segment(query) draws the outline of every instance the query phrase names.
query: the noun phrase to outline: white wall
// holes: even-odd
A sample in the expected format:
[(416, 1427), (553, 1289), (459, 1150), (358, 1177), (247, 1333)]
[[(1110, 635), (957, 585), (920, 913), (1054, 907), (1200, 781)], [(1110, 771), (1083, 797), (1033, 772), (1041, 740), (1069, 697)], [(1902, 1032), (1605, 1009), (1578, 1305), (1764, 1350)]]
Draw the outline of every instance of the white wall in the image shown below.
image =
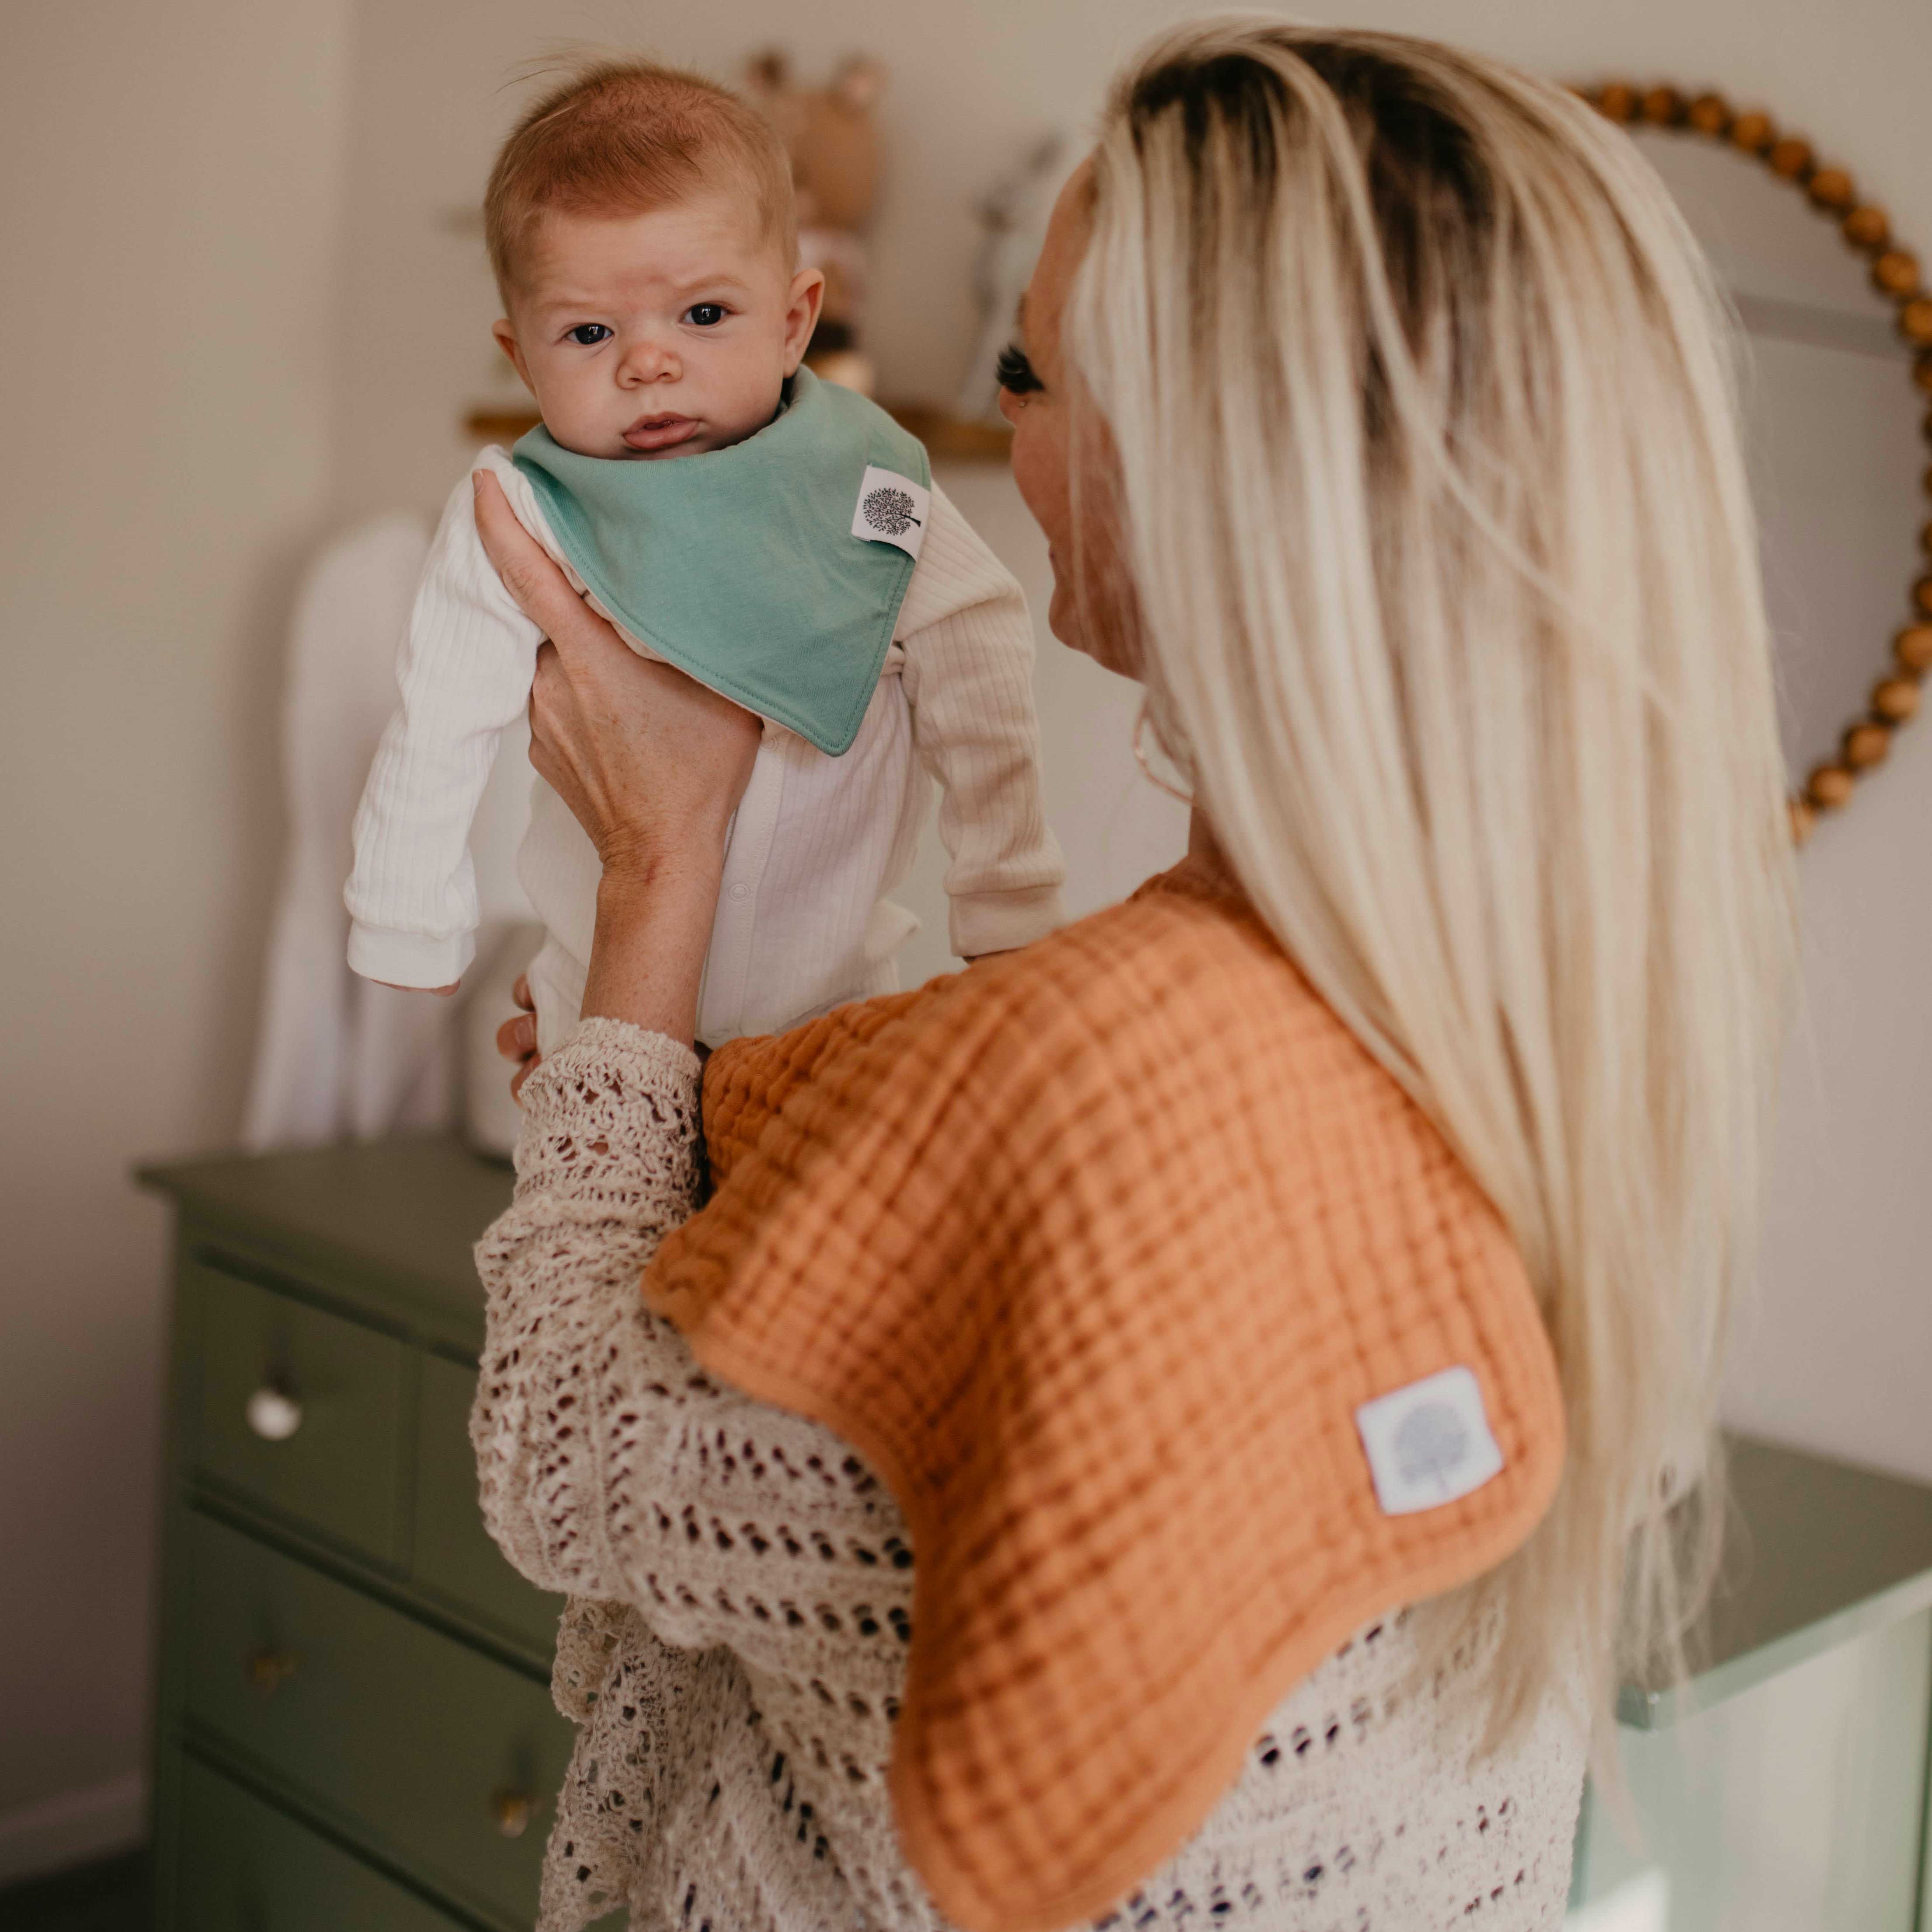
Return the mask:
[(8, 460), (0, 472), (0, 586), (8, 685), (0, 975), (8, 1034), (0, 1127), (0, 1879), (139, 1833), (162, 1338), (164, 1213), (128, 1184), (134, 1159), (225, 1144), (233, 1135), (249, 1042), (267, 878), (276, 838), (272, 736), (277, 634), (294, 564), (328, 508), (348, 0), (264, 7), (254, 0), (76, 0), (76, 4), (8, 8), (0, 58), (0, 338), (8, 360)]
[[(440, 219), (474, 198), (517, 93), (497, 91), (514, 62), (567, 38), (644, 46), (729, 76), (747, 50), (779, 40), (812, 72), (862, 46), (892, 65), (874, 346), (892, 392), (946, 397), (968, 345), (972, 198), (1024, 140), (1090, 115), (1115, 58), (1186, 0), (721, 0), (706, 9), (590, 0), (313, 0), (302, 8), (185, 0), (164, 10), (98, 2), (8, 10), (4, 330), (13, 366), (4, 544), (16, 729), (4, 980), (14, 1021), (3, 1160), (12, 1248), (0, 1282), (0, 1858), (10, 1810), (115, 1787), (140, 1762), (162, 1273), (161, 1215), (124, 1186), (128, 1160), (224, 1141), (238, 1111), (272, 846), (274, 659), (292, 559), (326, 517), (437, 503), (464, 460), (458, 419), (489, 379), (490, 297), (475, 242)], [(1932, 1252), (1932, 1192), (1919, 1178), (1932, 1040), (1918, 985), (1932, 938), (1921, 838), (1932, 798), (1932, 724), (1921, 724), (1854, 814), (1809, 854), (1822, 1092), (1794, 1094), (1762, 1317), (1738, 1384), (1737, 1414), (1774, 1432), (1932, 1477), (1932, 1308), (1918, 1257)], [(1807, 0), (1334, 0), (1335, 16), (1466, 40), (1546, 71), (1706, 77), (1772, 106), (1851, 164), (1892, 206), (1900, 232), (1932, 249), (1923, 91), (1932, 63), (1932, 11), (1917, 0), (1846, 0), (1828, 16)], [(1052, 808), (1089, 904), (1130, 883), (1136, 854), (1167, 850), (1175, 822), (1125, 763), (1130, 693), (1055, 649), (1042, 661)], [(958, 486), (1035, 587), (1040, 559), (995, 478)]]
[[(1023, 144), (1048, 127), (1089, 125), (1112, 66), (1149, 31), (1204, 9), (1185, 0), (1022, 0), (964, 8), (937, 1), (819, 0), (806, 16), (784, 0), (740, 0), (709, 9), (527, 0), (390, 0), (368, 14), (358, 69), (341, 502), (354, 508), (438, 501), (462, 463), (461, 409), (490, 379), (485, 331), (494, 302), (476, 240), (438, 221), (478, 195), (494, 141), (520, 96), (495, 91), (519, 61), (565, 38), (644, 47), (730, 78), (746, 50), (776, 41), (811, 74), (854, 47), (878, 51), (893, 69), (883, 110), (891, 159), (878, 232), (872, 345), (886, 394), (944, 399), (955, 389), (968, 344), (974, 196)], [(1732, 1414), (1743, 1426), (1932, 1478), (1932, 1191), (1919, 1183), (1919, 1145), (1932, 1095), (1932, 1026), (1913, 990), (1918, 962), (1932, 952), (1932, 898), (1915, 832), (1932, 810), (1932, 723), (1905, 736), (1891, 766), (1844, 821), (1827, 826), (1806, 856), (1817, 1065), (1794, 1060), (1760, 1303), (1734, 1379)], [(1803, 0), (1641, 0), (1525, 7), (1511, 0), (1331, 0), (1330, 17), (1463, 40), (1552, 75), (1672, 78), (1762, 104), (1848, 164), (1932, 256), (1932, 179), (1922, 92), (1932, 63), (1932, 10), (1914, 0), (1850, 0), (1828, 20)], [(1131, 784), (1123, 745), (1126, 695), (1042, 640), (1042, 702), (1058, 829), (1078, 860), (1075, 896), (1084, 904), (1106, 896), (1088, 860), (1131, 872), (1130, 854), (1159, 852), (1172, 828)], [(1034, 589), (1038, 560), (994, 486), (977, 485), (978, 499)], [(928, 868), (911, 897), (928, 922), (908, 957), (917, 968), (943, 964), (932, 923), (943, 903)], [(1846, 646), (1877, 669), (1883, 644), (1861, 608)], [(1145, 820), (1146, 844), (1115, 822), (1124, 796)], [(1900, 617), (1910, 560), (1895, 560)], [(1895, 406), (1912, 407), (1901, 376)]]
[[(640, 48), (734, 80), (747, 52), (772, 44), (790, 49), (803, 75), (823, 74), (843, 52), (869, 50), (892, 69), (882, 112), (890, 158), (878, 232), (872, 344), (888, 394), (946, 398), (956, 386), (968, 345), (974, 198), (1028, 141), (1050, 127), (1086, 128), (1119, 58), (1158, 26), (1210, 9), (1192, 0), (724, 0), (706, 8), (625, 0), (387, 0), (362, 6), (354, 108), (342, 501), (354, 506), (439, 502), (463, 456), (455, 406), (488, 378), (493, 297), (475, 238), (440, 224), (448, 210), (476, 205), (495, 144), (526, 94), (510, 80), (532, 56), (590, 45)], [(1920, 94), (1932, 42), (1932, 14), (1915, 0), (1850, 0), (1826, 22), (1807, 0), (1330, 0), (1328, 17), (1462, 40), (1554, 75), (1609, 70), (1712, 78), (1738, 96), (1762, 98), (1856, 162), (1920, 233), (1932, 226)]]

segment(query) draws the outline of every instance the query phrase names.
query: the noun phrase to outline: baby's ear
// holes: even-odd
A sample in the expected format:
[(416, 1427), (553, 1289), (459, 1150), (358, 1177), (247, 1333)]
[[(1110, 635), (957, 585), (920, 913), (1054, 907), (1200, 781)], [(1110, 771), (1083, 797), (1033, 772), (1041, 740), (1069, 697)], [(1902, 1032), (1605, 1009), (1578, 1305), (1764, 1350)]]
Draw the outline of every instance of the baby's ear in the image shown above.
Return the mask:
[(500, 317), (491, 326), (491, 334), (500, 350), (515, 370), (526, 389), (534, 394), (534, 390), (512, 324), (507, 317)]
[(793, 279), (787, 316), (784, 362), (787, 376), (794, 373), (806, 351), (818, 323), (824, 297), (826, 278), (822, 272), (814, 268), (800, 270)]

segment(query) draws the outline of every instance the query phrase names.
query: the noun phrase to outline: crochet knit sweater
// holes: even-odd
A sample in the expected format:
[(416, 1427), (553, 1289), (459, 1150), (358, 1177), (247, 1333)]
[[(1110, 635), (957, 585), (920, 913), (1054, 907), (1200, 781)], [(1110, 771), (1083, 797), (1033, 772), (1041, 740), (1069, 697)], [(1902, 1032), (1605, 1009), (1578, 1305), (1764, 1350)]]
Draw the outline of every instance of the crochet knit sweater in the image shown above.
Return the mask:
[[(824, 1928), (938, 1928), (944, 1922), (899, 1852), (886, 1778), (910, 1638), (914, 1552), (896, 1502), (851, 1449), (823, 1427), (735, 1393), (701, 1371), (677, 1330), (643, 1305), (638, 1280), (663, 1236), (689, 1216), (697, 1195), (698, 1064), (688, 1051), (634, 1027), (588, 1021), (528, 1081), (515, 1202), (479, 1245), (489, 1334), (472, 1427), (486, 1521), (512, 1562), (538, 1586), (568, 1594), (554, 1673), (559, 1706), (582, 1727), (550, 1838), (539, 1932), (573, 1932), (623, 1903), (637, 1932), (824, 1932)], [(1446, 1927), (1553, 1928), (1561, 1918), (1582, 1771), (1582, 1740), (1554, 1704), (1504, 1752), (1478, 1756), (1481, 1708), (1455, 1692), (1482, 1655), (1460, 1655), (1419, 1690), (1408, 1683), (1416, 1652), (1406, 1615), (1372, 1620), (1291, 1690), (1261, 1726), (1228, 1790), (1188, 1843), (1096, 1922), (1138, 1930), (1222, 1922), (1276, 1932)]]
[(906, 1682), (893, 1740), (890, 1793), (900, 1846), (942, 1912), (971, 1932), (1053, 1932), (1105, 1910), (1199, 1828), (1278, 1699), (1372, 1617), (1484, 1577), (1534, 1533), (1562, 1477), (1566, 1431), (1556, 1358), (1522, 1255), (1498, 1214), (1423, 1110), (1328, 1006), (1239, 892), (1185, 866), (1034, 945), (907, 993), (850, 1004), (779, 1036), (730, 1042), (706, 1066), (703, 1110), (714, 1194), (661, 1245), (641, 1283), (646, 1304), (674, 1322), (713, 1378), (820, 1424), (849, 1444), (904, 1510), (919, 1558)]

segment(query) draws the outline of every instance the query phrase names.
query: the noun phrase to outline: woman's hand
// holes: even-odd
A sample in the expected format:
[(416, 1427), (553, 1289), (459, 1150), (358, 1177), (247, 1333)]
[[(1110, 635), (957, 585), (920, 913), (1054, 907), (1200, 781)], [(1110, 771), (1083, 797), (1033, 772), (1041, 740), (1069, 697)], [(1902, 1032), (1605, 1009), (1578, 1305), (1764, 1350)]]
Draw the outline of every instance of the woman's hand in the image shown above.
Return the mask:
[(484, 548), (513, 598), (550, 640), (539, 650), (530, 703), (532, 764), (565, 800), (595, 845), (606, 873), (634, 879), (721, 856), (732, 814), (748, 778), (761, 728), (756, 717), (670, 666), (639, 656), (572, 589), (562, 572), (516, 520), (495, 477), (480, 472), (476, 477), (477, 527)]
[(729, 826), (752, 769), (762, 727), (758, 718), (670, 667), (640, 656), (574, 592), (562, 572), (518, 521), (494, 477), (480, 472), (475, 481), (478, 537), (513, 598), (549, 640), (539, 650), (530, 703), (532, 764), (562, 796), (590, 837), (604, 866), (583, 1014), (622, 1018), (688, 1042), (694, 1028), (698, 988), (713, 917)]

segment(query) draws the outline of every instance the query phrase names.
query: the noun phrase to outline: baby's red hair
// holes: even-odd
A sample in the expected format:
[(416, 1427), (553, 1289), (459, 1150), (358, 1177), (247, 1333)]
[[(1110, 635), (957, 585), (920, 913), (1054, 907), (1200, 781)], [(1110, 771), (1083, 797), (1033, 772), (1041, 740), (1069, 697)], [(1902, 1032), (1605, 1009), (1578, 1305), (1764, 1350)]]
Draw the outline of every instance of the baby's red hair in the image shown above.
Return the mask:
[(679, 202), (724, 177), (744, 190), (789, 269), (796, 262), (796, 224), (789, 159), (776, 133), (748, 105), (728, 90), (698, 75), (640, 61), (604, 60), (580, 68), (526, 110), (498, 153), (484, 200), (485, 238), (492, 267), (507, 304), (533, 228), (547, 208), (574, 213), (636, 213)]

